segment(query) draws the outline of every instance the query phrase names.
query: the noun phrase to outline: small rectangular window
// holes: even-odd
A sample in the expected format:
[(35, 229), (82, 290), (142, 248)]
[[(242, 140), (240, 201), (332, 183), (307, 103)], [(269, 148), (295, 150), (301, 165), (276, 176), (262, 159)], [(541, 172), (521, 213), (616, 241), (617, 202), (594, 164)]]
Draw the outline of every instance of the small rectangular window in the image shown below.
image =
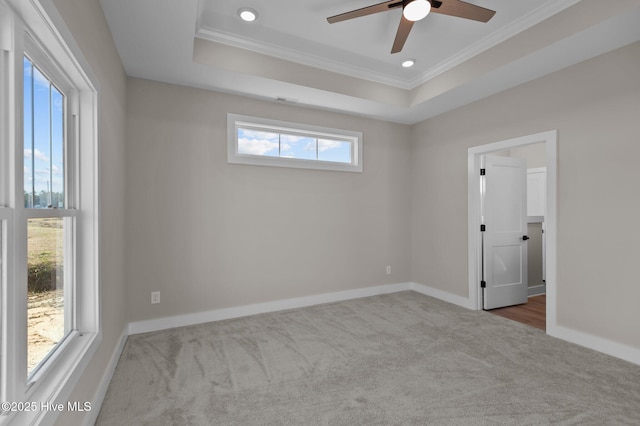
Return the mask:
[(229, 163), (341, 171), (362, 172), (362, 132), (335, 129), (232, 114), (228, 114), (228, 159)]

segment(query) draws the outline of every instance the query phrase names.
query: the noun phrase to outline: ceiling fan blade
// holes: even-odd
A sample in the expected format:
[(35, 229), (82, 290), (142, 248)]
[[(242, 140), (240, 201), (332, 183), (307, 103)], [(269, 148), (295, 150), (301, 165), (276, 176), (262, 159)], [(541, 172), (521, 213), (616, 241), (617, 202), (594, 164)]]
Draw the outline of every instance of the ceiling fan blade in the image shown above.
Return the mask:
[(439, 1), (432, 1), (432, 7), (431, 12), (453, 16), (478, 21), (483, 22), (487, 22), (495, 15), (495, 11), (478, 6), (459, 0), (443, 0)]
[(398, 28), (393, 46), (391, 52), (392, 54), (400, 52), (403, 48), (406, 41), (414, 23), (414, 21), (408, 21), (403, 15), (401, 18), (400, 24)]
[(402, 7), (403, 1), (393, 0), (382, 3), (362, 8), (348, 12), (337, 15), (327, 18), (327, 21), (332, 24), (343, 21), (368, 15), (387, 11), (393, 8)]

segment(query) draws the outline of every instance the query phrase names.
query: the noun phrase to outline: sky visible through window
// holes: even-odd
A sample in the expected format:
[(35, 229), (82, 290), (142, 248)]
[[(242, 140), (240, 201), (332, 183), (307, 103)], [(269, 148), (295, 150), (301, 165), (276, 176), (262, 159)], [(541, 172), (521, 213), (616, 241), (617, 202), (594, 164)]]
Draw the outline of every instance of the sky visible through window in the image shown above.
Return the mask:
[(64, 207), (64, 96), (38, 68), (25, 55), (24, 60), (24, 181), (25, 207), (30, 208)]
[(349, 164), (352, 160), (352, 142), (330, 139), (324, 139), (315, 137), (295, 135), (242, 128), (238, 128), (238, 154), (271, 157), (292, 158), (296, 159), (345, 163)]

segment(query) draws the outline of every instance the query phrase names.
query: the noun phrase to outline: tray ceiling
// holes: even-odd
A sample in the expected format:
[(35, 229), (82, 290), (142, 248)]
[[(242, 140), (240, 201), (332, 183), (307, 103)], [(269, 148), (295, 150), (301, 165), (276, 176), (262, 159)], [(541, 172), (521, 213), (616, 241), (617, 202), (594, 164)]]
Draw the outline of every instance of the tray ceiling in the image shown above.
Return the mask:
[[(415, 24), (403, 51), (393, 55), (390, 51), (401, 14), (400, 9), (329, 25), (326, 17), (379, 2), (375, 0), (295, 0), (180, 0), (101, 0), (102, 5), (126, 71), (131, 76), (279, 101), (294, 102), (300, 105), (368, 116), (397, 122), (414, 123), (640, 39), (640, 0), (608, 2), (589, 0), (471, 0), (467, 2), (498, 11), (491, 21), (483, 23), (433, 13)], [(260, 16), (254, 23), (243, 22), (237, 14), (240, 7), (254, 8)], [(406, 69), (399, 65), (406, 58), (416, 59), (416, 66)]]

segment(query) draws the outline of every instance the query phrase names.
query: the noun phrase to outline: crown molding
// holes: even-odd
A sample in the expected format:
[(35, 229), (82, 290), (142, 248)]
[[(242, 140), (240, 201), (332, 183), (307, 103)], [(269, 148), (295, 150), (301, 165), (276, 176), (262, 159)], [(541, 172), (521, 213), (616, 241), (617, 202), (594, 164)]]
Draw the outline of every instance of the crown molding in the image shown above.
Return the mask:
[(582, 0), (555, 0), (548, 2), (519, 19), (473, 44), (414, 78), (410, 79), (402, 79), (383, 73), (375, 72), (369, 69), (348, 64), (309, 53), (243, 37), (211, 28), (203, 24), (199, 15), (196, 37), (215, 42), (312, 67), (406, 90), (412, 90), (443, 73), (459, 65), (485, 51), (503, 42), (521, 32), (537, 24)]
[(350, 65), (324, 57), (255, 40), (238, 36), (204, 26), (200, 26), (196, 32), (195, 37), (262, 54), (280, 59), (315, 68), (352, 77), (407, 90), (411, 89), (411, 81), (396, 78), (383, 73), (378, 73), (366, 68)]
[(469, 46), (446, 60), (431, 68), (412, 81), (410, 83), (409, 89), (413, 89), (421, 85), (443, 73), (461, 64), (483, 52), (501, 43), (535, 25), (545, 20), (582, 0), (557, 0), (545, 4), (499, 30)]

